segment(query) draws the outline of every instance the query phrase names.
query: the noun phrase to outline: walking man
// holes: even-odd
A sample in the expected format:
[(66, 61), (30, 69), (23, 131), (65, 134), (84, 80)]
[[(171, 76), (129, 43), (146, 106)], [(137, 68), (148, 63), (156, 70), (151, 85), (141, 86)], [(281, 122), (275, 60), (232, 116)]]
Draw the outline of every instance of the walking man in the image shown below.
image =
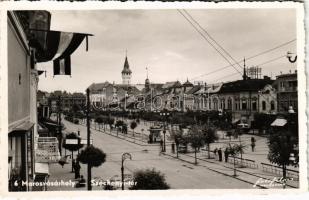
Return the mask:
[(220, 147), (218, 151), (219, 161), (222, 162), (222, 151)]
[(80, 177), (80, 171), (81, 167), (78, 160), (77, 160), (74, 167), (75, 179), (81, 178)]
[(228, 158), (229, 154), (227, 146), (224, 152), (225, 162), (228, 162)]
[(254, 137), (251, 137), (251, 144), (252, 152), (254, 152), (255, 148), (255, 143), (256, 141)]

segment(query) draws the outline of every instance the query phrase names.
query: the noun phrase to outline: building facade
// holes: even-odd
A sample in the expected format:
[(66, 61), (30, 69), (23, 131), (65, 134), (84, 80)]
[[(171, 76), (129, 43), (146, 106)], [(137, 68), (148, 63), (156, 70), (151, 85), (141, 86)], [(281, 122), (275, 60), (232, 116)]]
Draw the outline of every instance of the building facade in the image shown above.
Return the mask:
[[(9, 11), (8, 14), (8, 85), (9, 89), (8, 96), (8, 164), (8, 169), (9, 191), (26, 191), (31, 189), (29, 187), (21, 185), (21, 181), (32, 181), (35, 175), (35, 158), (34, 154), (35, 144), (35, 140), (37, 137), (37, 112), (36, 108), (37, 104), (36, 95), (38, 80), (38, 72), (31, 62), (31, 53), (29, 49), (27, 36), (16, 12)], [(18, 185), (14, 185), (15, 181)]]
[(295, 73), (282, 74), (276, 77), (276, 82), (275, 80), (274, 87), (276, 88), (277, 92), (277, 102), (278, 100), (277, 108), (279, 113), (286, 113), (290, 111), (291, 112), (297, 112), (298, 110), (298, 96), (297, 91), (298, 93), (297, 84), (297, 71), (293, 72)]

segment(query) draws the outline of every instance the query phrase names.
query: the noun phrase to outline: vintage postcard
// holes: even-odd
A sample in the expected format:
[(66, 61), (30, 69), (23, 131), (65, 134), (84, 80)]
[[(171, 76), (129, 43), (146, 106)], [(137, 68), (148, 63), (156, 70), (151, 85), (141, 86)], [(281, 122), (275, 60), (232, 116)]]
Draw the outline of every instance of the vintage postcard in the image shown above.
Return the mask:
[(168, 3), (151, 2), (147, 3), (93, 2), (82, 3), (56, 2), (1, 3), (1, 158), (6, 161), (1, 162), (1, 194), (12, 196), (23, 196), (29, 194), (47, 195), (54, 191), (71, 195), (92, 194), (128, 194), (136, 190), (147, 190), (153, 194), (180, 194), (184, 192), (195, 194), (228, 194), (240, 188), (242, 193), (257, 194), (298, 193), (308, 191), (307, 176), (307, 138), (305, 52), (304, 8), (301, 2), (284, 2)]

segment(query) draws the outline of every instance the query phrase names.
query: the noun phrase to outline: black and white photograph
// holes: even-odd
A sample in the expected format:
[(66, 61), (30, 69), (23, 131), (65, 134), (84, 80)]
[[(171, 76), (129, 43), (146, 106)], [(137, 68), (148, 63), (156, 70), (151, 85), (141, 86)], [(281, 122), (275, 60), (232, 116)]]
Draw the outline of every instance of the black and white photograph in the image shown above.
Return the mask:
[(305, 111), (306, 101), (304, 97), (306, 85), (304, 67), (304, 48), (302, 8), (296, 3), (289, 6), (264, 6), (232, 7), (196, 8), (186, 7), (134, 9), (53, 9), (49, 7), (42, 9), (12, 9), (6, 11), (7, 62), (7, 96), (5, 101), (7, 105), (7, 149), (2, 149), (8, 156), (7, 173), (7, 192), (69, 191), (144, 190), (223, 189), (280, 190), (300, 190), (304, 179), (305, 150), (307, 138)]

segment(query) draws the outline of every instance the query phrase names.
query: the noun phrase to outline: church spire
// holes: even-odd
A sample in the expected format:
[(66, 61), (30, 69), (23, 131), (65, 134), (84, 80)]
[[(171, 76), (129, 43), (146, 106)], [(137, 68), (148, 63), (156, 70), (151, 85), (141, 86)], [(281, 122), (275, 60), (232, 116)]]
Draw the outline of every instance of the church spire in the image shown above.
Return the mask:
[(243, 75), (243, 80), (247, 80), (246, 67), (245, 60), (245, 56), (244, 58), (244, 62)]
[(127, 49), (126, 51), (126, 55), (124, 64), (123, 69), (121, 73), (122, 74), (122, 78), (123, 84), (128, 85), (130, 84), (131, 77), (132, 71), (131, 72), (127, 56)]

